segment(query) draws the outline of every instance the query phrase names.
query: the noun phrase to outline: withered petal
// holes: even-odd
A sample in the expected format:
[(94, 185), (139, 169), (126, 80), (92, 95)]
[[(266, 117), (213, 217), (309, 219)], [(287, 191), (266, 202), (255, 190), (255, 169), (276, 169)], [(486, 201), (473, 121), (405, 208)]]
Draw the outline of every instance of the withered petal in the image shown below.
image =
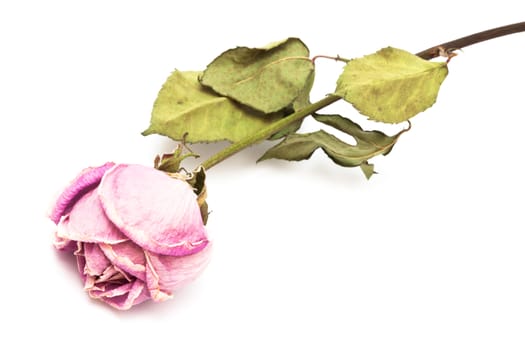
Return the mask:
[(57, 233), (57, 237), (64, 238), (77, 241), (99, 243), (117, 243), (129, 240), (107, 217), (103, 209), (99, 198), (95, 190), (94, 188), (86, 193), (74, 204), (69, 213), (61, 218), (58, 224)]
[(201, 251), (192, 255), (177, 257), (145, 252), (146, 260), (146, 281), (148, 289), (153, 299), (164, 300), (170, 297), (172, 292), (188, 284), (196, 279), (202, 272), (209, 262), (211, 257), (212, 244), (210, 243)]
[(99, 299), (113, 307), (120, 310), (128, 310), (133, 306), (141, 303), (151, 298), (150, 297), (144, 282), (140, 280), (135, 280), (135, 281), (120, 285), (107, 283), (102, 290), (97, 290), (94, 288), (89, 291), (89, 294), (92, 298)]
[(182, 180), (172, 178), (163, 172), (152, 168), (139, 165), (119, 164), (107, 171), (97, 189), (106, 215), (126, 236), (146, 250), (161, 254), (177, 256), (182, 256), (195, 253), (201, 250), (207, 245), (208, 241), (195, 194), (190, 186)]
[(68, 212), (76, 201), (81, 196), (86, 192), (98, 185), (102, 177), (107, 170), (114, 166), (114, 163), (110, 162), (98, 167), (92, 167), (84, 169), (63, 191), (58, 197), (50, 215), (50, 219), (57, 225), (60, 219), (60, 218)]
[(115, 244), (101, 244), (99, 245), (102, 251), (111, 262), (115, 266), (141, 280), (145, 281), (145, 258), (143, 249), (141, 248), (131, 241), (126, 241), (126, 242)]

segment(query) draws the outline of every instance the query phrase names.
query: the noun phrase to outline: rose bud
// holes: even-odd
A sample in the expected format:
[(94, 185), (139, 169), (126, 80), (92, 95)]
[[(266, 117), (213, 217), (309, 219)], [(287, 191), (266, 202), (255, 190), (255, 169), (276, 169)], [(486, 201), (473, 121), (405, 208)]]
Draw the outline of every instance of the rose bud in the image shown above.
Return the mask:
[(57, 249), (72, 253), (76, 256), (78, 268), (86, 290), (91, 297), (101, 300), (118, 309), (125, 310), (146, 300), (163, 301), (171, 297), (173, 291), (195, 279), (208, 263), (211, 247), (193, 188), (184, 179), (171, 177), (165, 172), (145, 166), (108, 163), (98, 167), (89, 168), (80, 173), (58, 198), (49, 218), (57, 224), (55, 236), (55, 245)]

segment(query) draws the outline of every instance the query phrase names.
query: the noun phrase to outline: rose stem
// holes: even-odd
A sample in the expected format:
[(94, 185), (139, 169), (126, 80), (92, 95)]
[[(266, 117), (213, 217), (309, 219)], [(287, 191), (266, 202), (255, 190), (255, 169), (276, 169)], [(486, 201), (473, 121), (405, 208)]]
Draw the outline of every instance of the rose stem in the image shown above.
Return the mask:
[(328, 105), (340, 99), (340, 96), (329, 95), (328, 96), (275, 122), (244, 139), (235, 143), (234, 143), (212, 156), (202, 163), (202, 166), (206, 169), (208, 169), (245, 148), (256, 143), (264, 140), (296, 121), (300, 120)]
[[(202, 163), (202, 165), (205, 169), (209, 169), (217, 164), (249, 146), (267, 139), (274, 134), (293, 123), (339, 100), (340, 96), (329, 95), (324, 98), (279, 120), (250, 136), (223, 149)], [(462, 49), (467, 46), (507, 35), (525, 31), (525, 21), (488, 30), (467, 36), (438, 45), (432, 47), (418, 53), (416, 55), (424, 59), (431, 59), (439, 56), (442, 51)]]

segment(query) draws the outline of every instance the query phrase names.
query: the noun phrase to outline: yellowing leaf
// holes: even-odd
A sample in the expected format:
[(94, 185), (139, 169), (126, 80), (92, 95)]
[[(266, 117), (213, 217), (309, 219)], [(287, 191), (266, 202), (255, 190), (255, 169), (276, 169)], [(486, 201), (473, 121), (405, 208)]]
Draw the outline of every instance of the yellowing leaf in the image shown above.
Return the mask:
[(142, 133), (144, 136), (156, 133), (162, 135), (167, 136), (175, 140), (181, 140), (185, 137), (187, 142), (211, 142), (225, 140), (235, 142), (253, 134), (283, 116), (275, 114), (266, 116), (238, 104), (225, 97), (219, 96), (201, 85), (198, 80), (199, 72), (188, 72), (174, 71), (169, 77), (161, 89), (154, 104), (150, 125), (148, 129)]
[(241, 103), (264, 113), (273, 113), (292, 106), (299, 98), (299, 104), (303, 104), (311, 88), (314, 72), (314, 66), (309, 57), (309, 51), (302, 41), (296, 38), (289, 38), (280, 42), (274, 43), (263, 48), (256, 48), (238, 47), (224, 52), (210, 63), (200, 78), (202, 84), (211, 88), (220, 95), (227, 96)]
[(349, 102), (359, 111), (373, 120), (389, 123), (397, 123), (405, 121), (433, 105), (435, 101), (441, 84), (447, 75), (448, 71), (446, 63), (430, 62), (422, 59), (408, 52), (389, 47), (381, 50), (374, 54), (348, 62), (338, 80), (335, 94)]

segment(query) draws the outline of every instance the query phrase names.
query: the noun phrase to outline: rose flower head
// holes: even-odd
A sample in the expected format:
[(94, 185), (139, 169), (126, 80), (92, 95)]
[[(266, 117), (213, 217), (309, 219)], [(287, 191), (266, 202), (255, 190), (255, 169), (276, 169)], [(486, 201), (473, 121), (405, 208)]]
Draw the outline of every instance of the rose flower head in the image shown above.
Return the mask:
[(195, 279), (209, 262), (211, 245), (206, 232), (196, 194), (189, 183), (180, 178), (170, 176), (165, 172), (149, 167), (139, 165), (107, 163), (101, 166), (85, 169), (70, 183), (58, 198), (50, 214), (50, 219), (58, 225), (55, 234), (55, 248), (72, 253), (76, 256), (78, 267), (85, 289), (91, 297), (101, 300), (118, 309), (125, 310), (146, 300), (163, 301), (171, 297), (173, 291)]

